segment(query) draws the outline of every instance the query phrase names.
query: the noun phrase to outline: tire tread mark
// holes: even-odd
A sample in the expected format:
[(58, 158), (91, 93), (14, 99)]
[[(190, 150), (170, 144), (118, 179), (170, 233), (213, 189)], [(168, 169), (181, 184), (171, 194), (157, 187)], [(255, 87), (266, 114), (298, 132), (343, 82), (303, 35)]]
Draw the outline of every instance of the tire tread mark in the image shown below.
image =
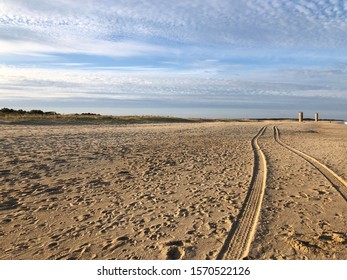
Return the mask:
[(274, 127), (274, 135), (275, 141), (281, 145), (299, 156), (304, 159), (317, 169), (333, 186), (340, 194), (345, 200), (347, 203), (347, 185), (346, 181), (345, 181), (333, 171), (325, 165), (314, 158), (305, 153), (298, 150), (286, 144), (280, 140), (280, 133), (279, 129), (275, 126)]
[(251, 243), (254, 237), (259, 216), (262, 202), (265, 190), (267, 170), (266, 159), (257, 142), (259, 137), (263, 135), (267, 127), (263, 126), (251, 140), (251, 147), (254, 153), (254, 161), (252, 178), (249, 190), (246, 196), (245, 201), (236, 221), (233, 225), (216, 259), (244, 259), (248, 255)]

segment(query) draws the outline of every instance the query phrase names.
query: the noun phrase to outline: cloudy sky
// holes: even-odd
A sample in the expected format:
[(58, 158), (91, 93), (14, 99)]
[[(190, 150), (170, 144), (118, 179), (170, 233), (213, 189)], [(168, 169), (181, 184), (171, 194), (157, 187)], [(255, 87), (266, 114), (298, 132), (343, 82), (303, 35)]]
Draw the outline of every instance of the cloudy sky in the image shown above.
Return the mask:
[(304, 111), (305, 116), (310, 116), (317, 111), (322, 117), (347, 119), (347, 0), (179, 0), (175, 1), (157, 0), (85, 0), (81, 1), (59, 0), (52, 1), (34, 0), (0, 0), (0, 107), (52, 110), (62, 113), (75, 112), (92, 112), (117, 115), (142, 114), (183, 116), (190, 117), (296, 117), (298, 111)]

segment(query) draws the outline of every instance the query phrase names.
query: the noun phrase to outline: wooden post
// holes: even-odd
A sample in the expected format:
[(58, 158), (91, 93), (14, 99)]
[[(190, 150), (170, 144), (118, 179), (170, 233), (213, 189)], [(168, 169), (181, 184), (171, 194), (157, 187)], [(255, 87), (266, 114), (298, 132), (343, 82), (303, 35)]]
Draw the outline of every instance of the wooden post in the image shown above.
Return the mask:
[(303, 122), (303, 112), (299, 112), (298, 114), (298, 118), (299, 122)]
[(315, 122), (318, 122), (318, 113), (315, 113)]

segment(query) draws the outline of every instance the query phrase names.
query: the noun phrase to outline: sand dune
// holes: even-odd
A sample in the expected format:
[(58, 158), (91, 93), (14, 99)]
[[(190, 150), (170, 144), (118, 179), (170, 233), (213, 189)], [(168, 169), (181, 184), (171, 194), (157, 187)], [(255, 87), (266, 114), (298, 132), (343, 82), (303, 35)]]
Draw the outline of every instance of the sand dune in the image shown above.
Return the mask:
[[(0, 140), (0, 176), (1, 190), (0, 213), (0, 259), (214, 259), (218, 258), (295, 259), (347, 259), (347, 253), (347, 203), (333, 185), (311, 164), (275, 141), (272, 122), (246, 123), (208, 123), (112, 126), (102, 125), (57, 126), (1, 125)], [(314, 124), (276, 123), (281, 133), (281, 141), (317, 159), (345, 180), (347, 176), (346, 146), (347, 126), (325, 123)], [(252, 205), (247, 198), (252, 192), (256, 159), (252, 150), (251, 141), (264, 125), (268, 127), (262, 136), (257, 137), (257, 142), (266, 159), (267, 176), (264, 197), (257, 195), (260, 209), (246, 216), (245, 206)], [(248, 246), (242, 247), (231, 241), (236, 234), (236, 227), (242, 236), (248, 229), (253, 233), (244, 239)], [(235, 245), (241, 247), (239, 256), (223, 252), (235, 252)], [(246, 220), (246, 230), (241, 230), (242, 220)]]

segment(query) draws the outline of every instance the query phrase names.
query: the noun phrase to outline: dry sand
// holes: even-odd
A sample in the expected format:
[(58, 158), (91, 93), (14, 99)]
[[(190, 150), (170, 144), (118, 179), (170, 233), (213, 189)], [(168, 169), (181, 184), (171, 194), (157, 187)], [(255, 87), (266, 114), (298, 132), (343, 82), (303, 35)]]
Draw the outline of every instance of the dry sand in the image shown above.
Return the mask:
[[(317, 168), (301, 157), (274, 141), (274, 132), (272, 128), (261, 138), (262, 148), (267, 158), (268, 170), (269, 170), (265, 194), (255, 240), (252, 244), (252, 250), (249, 257), (255, 259), (347, 259), (347, 197), (340, 194), (332, 184)], [(281, 140), (288, 145), (315, 158), (329, 168), (344, 180), (345, 185), (340, 188), (346, 193), (347, 187), (346, 183), (347, 175), (347, 126), (342, 124), (305, 122), (307, 123), (292, 123), (277, 125), (281, 132)]]
[[(114, 126), (48, 126), (0, 125), (0, 140), (0, 259), (206, 259), (227, 258), (231, 255), (222, 251), (243, 250), (242, 257), (261, 259), (347, 259), (347, 201), (327, 179), (313, 166), (301, 157), (274, 141), (273, 124), (281, 130), (281, 141), (316, 158), (345, 180), (347, 179), (347, 126), (327, 123), (274, 123), (268, 122), (236, 123), (170, 124)], [(263, 134), (257, 138), (257, 142), (266, 159), (267, 173), (251, 149), (251, 140), (263, 126), (267, 126)], [(265, 174), (264, 197), (254, 191), (254, 177)], [(246, 244), (247, 249), (231, 240), (239, 238)], [(237, 231), (243, 224), (246, 229)]]

